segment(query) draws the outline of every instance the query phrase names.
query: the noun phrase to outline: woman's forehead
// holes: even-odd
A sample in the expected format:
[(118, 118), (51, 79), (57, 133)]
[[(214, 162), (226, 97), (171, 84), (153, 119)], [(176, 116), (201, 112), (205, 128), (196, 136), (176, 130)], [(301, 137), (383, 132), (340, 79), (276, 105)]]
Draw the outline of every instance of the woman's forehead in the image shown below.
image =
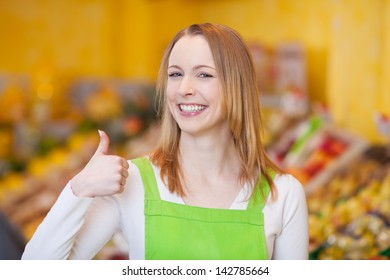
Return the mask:
[(169, 61), (169, 65), (181, 63), (185, 62), (195, 64), (210, 64), (214, 65), (214, 61), (210, 47), (207, 41), (204, 36), (200, 35), (195, 35), (193, 36), (189, 35), (185, 35), (177, 41), (172, 50), (170, 54)]

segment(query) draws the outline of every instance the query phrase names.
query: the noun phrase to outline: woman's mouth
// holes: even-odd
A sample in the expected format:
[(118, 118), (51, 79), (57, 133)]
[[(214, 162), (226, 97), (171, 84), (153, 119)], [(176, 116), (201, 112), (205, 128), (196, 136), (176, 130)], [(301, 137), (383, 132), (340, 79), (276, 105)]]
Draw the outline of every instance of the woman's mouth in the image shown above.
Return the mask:
[(204, 105), (192, 104), (179, 104), (179, 108), (181, 112), (186, 113), (195, 113), (203, 111), (203, 110), (208, 107)]

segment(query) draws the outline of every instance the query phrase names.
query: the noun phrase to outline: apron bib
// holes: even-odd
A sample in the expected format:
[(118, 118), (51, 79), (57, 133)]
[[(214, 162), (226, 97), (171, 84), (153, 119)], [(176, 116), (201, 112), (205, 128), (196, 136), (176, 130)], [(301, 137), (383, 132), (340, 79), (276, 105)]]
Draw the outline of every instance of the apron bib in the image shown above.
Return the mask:
[(267, 259), (267, 253), (262, 210), (269, 192), (269, 187), (264, 177), (262, 176), (260, 185), (264, 194), (262, 196), (258, 186), (256, 186), (249, 202), (246, 210), (219, 209), (190, 206), (161, 200), (154, 172), (150, 162), (147, 158), (139, 158), (132, 161), (139, 168), (145, 191), (144, 211), (145, 219), (145, 260), (234, 260)]

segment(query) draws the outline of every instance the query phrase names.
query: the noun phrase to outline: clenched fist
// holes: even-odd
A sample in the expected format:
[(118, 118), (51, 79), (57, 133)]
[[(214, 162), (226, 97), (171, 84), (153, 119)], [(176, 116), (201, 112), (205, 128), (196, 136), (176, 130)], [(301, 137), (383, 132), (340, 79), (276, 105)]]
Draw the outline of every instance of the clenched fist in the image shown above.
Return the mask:
[(127, 161), (121, 157), (108, 154), (109, 145), (110, 141), (106, 133), (102, 131), (99, 131), (100, 137), (100, 143), (95, 153), (83, 170), (74, 177), (71, 182), (71, 188), (74, 194), (79, 197), (91, 197), (111, 195), (122, 192), (124, 189), (128, 175), (128, 171), (129, 165)]

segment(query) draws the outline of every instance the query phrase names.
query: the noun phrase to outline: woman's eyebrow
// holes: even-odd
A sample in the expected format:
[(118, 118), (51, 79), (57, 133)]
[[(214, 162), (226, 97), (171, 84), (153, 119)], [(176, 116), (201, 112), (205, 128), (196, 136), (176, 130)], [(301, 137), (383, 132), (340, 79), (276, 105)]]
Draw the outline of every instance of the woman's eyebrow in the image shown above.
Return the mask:
[(202, 64), (200, 65), (196, 65), (192, 68), (194, 69), (205, 68), (209, 68), (213, 70), (215, 70), (215, 68), (209, 65)]
[[(201, 65), (196, 65), (192, 68), (196, 70), (202, 68), (208, 68), (214, 70), (216, 69), (212, 66), (204, 64), (199, 64)], [(172, 68), (183, 69), (180, 66), (176, 65), (170, 65), (169, 64), (168, 69)]]
[(171, 68), (176, 68), (180, 69), (182, 68), (177, 65), (170, 65), (169, 64), (168, 69)]

